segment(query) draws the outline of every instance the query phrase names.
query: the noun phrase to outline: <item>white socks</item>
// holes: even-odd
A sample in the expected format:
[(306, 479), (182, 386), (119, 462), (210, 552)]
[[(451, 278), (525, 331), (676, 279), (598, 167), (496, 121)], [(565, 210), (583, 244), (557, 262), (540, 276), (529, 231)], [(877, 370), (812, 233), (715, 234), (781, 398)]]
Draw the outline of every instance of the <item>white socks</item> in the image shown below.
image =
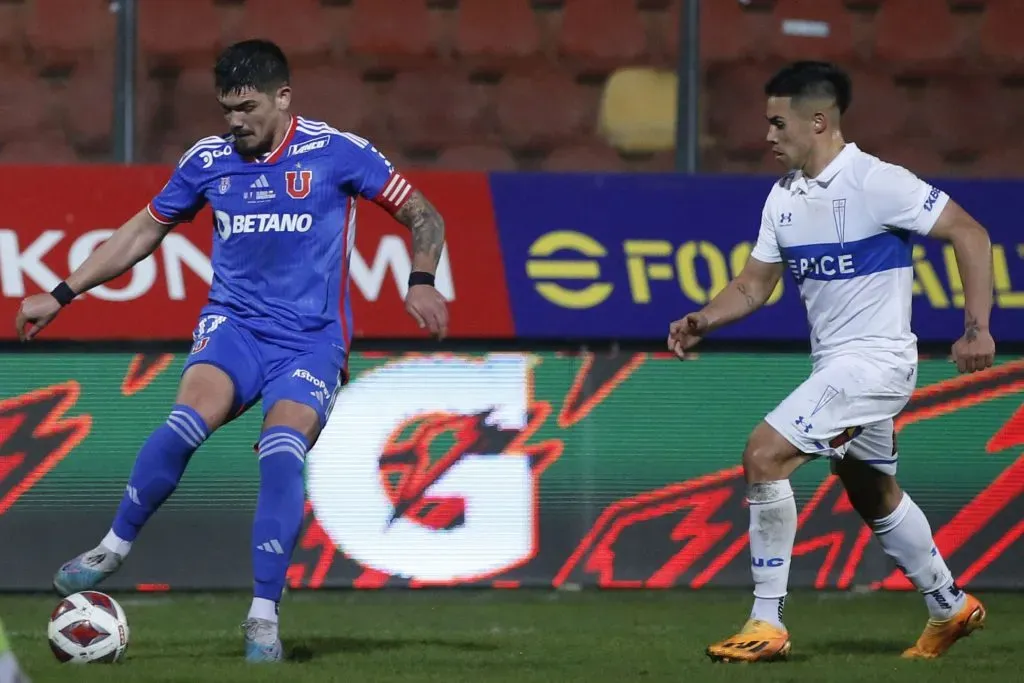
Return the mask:
[(278, 624), (278, 606), (274, 601), (267, 599), (254, 597), (249, 611), (248, 618), (253, 619), (260, 619), (272, 622)]
[[(749, 537), (755, 600), (750, 617), (784, 628), (783, 614), (798, 517), (793, 491), (788, 480), (749, 484), (747, 497), (750, 507)], [(934, 544), (931, 528), (922, 511), (905, 492), (901, 502), (889, 516), (871, 523), (873, 530), (883, 549), (924, 596), (931, 619), (946, 620), (956, 615), (963, 607), (965, 595), (956, 584), (950, 571)]]
[(872, 523), (873, 530), (882, 547), (920, 592), (924, 594), (929, 613), (933, 619), (946, 620), (958, 613), (964, 604), (965, 595), (955, 583), (951, 573), (934, 544), (931, 528), (922, 510), (904, 493), (902, 500), (895, 510), (888, 516)]
[(751, 617), (783, 628), (782, 616), (787, 590), (789, 573), (797, 525), (797, 510), (793, 492), (789, 480), (749, 484), (747, 498), (750, 508), (750, 520), (749, 537), (755, 601)]
[(123, 559), (127, 556), (131, 549), (132, 545), (132, 541), (126, 541), (117, 536), (111, 528), (101, 542), (102, 547), (109, 551), (117, 554)]

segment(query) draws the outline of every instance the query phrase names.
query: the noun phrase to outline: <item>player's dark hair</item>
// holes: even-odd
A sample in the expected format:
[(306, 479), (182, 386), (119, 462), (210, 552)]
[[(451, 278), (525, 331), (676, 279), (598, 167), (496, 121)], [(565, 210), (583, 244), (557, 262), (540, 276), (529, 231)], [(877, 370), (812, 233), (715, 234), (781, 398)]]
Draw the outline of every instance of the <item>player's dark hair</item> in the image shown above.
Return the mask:
[(851, 102), (852, 96), (852, 84), (849, 75), (839, 67), (831, 63), (815, 61), (799, 61), (790, 64), (779, 70), (765, 85), (765, 95), (771, 97), (789, 97), (794, 100), (814, 98), (830, 99), (834, 101), (841, 114), (845, 113)]
[(287, 60), (283, 52), (277, 45), (270, 41), (253, 39), (236, 43), (226, 48), (219, 56), (214, 68), (215, 86), (221, 95), (240, 92), (246, 89), (252, 89), (269, 94), (290, 81), (290, 74)]

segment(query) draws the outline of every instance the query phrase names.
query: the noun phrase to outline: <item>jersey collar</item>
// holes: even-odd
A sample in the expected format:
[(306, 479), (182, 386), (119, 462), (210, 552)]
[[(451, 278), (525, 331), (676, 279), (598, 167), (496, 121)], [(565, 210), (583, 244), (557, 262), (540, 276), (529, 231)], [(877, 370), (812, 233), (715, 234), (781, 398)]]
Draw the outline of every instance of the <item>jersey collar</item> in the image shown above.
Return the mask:
[(827, 188), (838, 173), (847, 166), (853, 157), (858, 153), (859, 149), (855, 143), (850, 142), (846, 144), (836, 157), (814, 178), (805, 177), (802, 171), (798, 171), (791, 186), (793, 191), (808, 194), (812, 188), (818, 187)]
[(279, 145), (270, 152), (260, 157), (248, 160), (258, 163), (268, 164), (273, 163), (279, 160), (287, 146), (291, 143), (295, 135), (297, 127), (297, 117), (290, 115), (288, 128), (286, 133)]

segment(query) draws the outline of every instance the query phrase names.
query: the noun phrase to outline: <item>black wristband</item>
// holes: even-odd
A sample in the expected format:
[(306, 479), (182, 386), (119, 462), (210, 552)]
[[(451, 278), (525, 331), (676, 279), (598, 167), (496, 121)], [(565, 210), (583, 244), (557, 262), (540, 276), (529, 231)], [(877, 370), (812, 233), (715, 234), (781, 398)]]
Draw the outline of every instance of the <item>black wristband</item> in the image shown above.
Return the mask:
[(72, 302), (76, 295), (75, 293), (66, 282), (62, 281), (49, 293), (60, 303), (62, 307), (67, 305)]
[(421, 271), (414, 271), (410, 274), (408, 283), (410, 287), (418, 285), (428, 285), (434, 288), (435, 284), (435, 277), (433, 274)]

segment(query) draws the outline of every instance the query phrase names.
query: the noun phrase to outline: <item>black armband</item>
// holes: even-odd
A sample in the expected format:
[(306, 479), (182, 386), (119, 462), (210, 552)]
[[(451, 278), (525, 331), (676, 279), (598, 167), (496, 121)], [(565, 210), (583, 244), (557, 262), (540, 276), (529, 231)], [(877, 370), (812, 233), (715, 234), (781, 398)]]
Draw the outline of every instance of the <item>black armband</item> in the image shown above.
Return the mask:
[(432, 287), (435, 287), (435, 275), (421, 271), (414, 271), (410, 274), (408, 284), (410, 288), (417, 285), (428, 285)]
[(67, 305), (72, 302), (76, 295), (75, 293), (66, 282), (62, 281), (49, 293), (60, 303), (62, 307)]

